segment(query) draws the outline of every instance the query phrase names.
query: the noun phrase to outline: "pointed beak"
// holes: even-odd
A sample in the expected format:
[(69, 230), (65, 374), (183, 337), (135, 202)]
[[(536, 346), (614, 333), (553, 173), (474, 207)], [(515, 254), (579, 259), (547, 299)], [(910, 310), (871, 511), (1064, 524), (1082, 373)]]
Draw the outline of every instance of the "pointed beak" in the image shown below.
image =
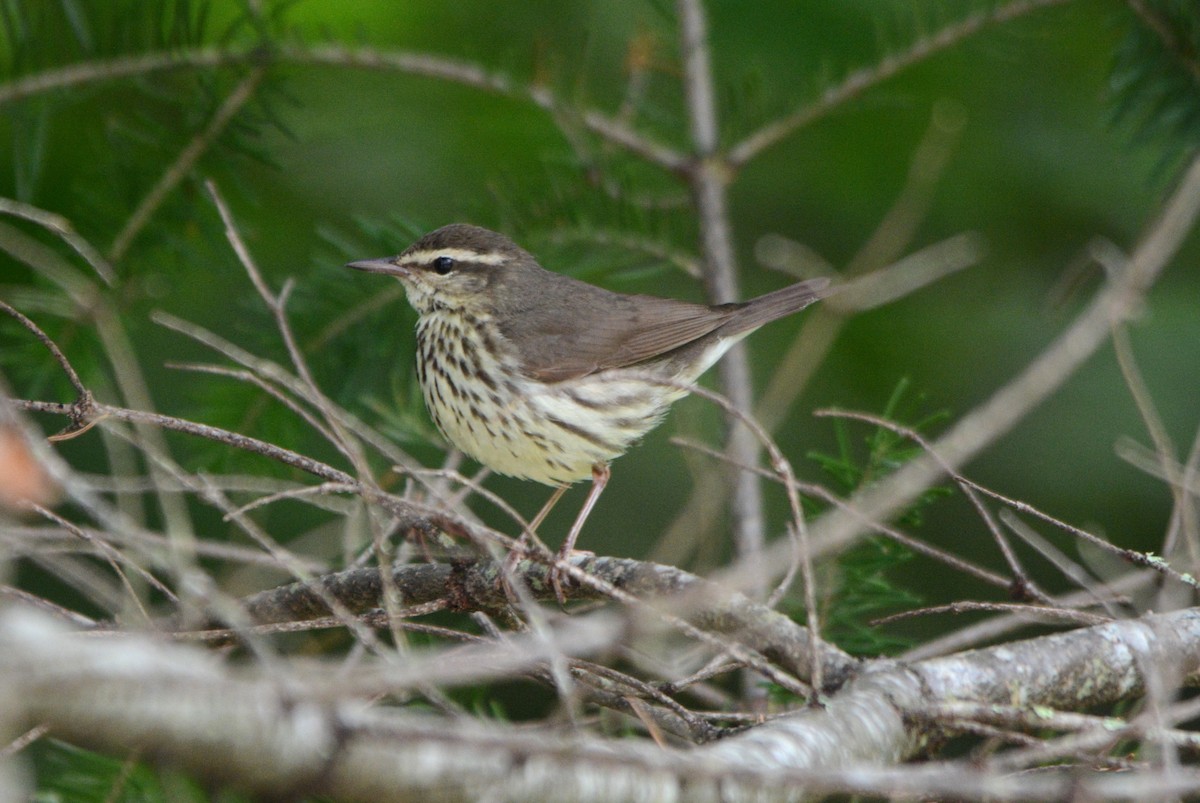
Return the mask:
[(372, 259), (348, 263), (346, 267), (371, 273), (384, 274), (396, 276), (404, 276), (410, 272), (405, 269), (401, 268), (394, 264), (392, 260), (388, 259)]

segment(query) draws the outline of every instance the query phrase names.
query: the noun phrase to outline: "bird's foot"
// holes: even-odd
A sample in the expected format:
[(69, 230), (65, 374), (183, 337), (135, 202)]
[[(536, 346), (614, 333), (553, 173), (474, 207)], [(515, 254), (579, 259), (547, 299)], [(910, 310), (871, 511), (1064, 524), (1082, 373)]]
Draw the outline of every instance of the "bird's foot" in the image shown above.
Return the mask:
[(560, 607), (565, 607), (566, 599), (564, 588), (564, 583), (569, 585), (574, 581), (570, 578), (564, 565), (578, 559), (595, 557), (595, 553), (590, 551), (570, 549), (571, 550), (559, 550), (555, 557), (555, 561), (549, 566), (548, 579)]

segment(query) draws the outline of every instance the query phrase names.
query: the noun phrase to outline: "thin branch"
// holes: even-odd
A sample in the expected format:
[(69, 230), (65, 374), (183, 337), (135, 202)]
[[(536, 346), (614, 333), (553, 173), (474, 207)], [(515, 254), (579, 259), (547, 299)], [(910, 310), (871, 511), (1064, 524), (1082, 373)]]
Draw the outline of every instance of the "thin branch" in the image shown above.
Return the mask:
[(928, 246), (864, 275), (838, 283), (838, 291), (822, 302), (829, 310), (841, 314), (871, 310), (907, 297), (946, 277), (980, 263), (984, 256), (983, 238), (973, 232), (966, 232)]
[(283, 490), (257, 498), (225, 514), (223, 520), (227, 521), (236, 516), (242, 516), (249, 511), (285, 500), (304, 500), (311, 496), (351, 493), (356, 493), (358, 489), (354, 486), (337, 483), (326, 482), (315, 486), (305, 486)]
[(1003, 508), (999, 511), (999, 518), (1009, 530), (1038, 552), (1067, 578), (1093, 597), (1095, 604), (1105, 608), (1113, 618), (1121, 615), (1116, 602), (1118, 595), (1060, 550), (1052, 543), (1023, 521), (1011, 509)]
[(120, 564), (128, 563), (140, 577), (167, 599), (173, 602), (179, 601), (174, 593), (149, 571), (140, 566), (128, 556), (120, 552), (104, 540), (95, 537), (90, 533), (55, 513), (39, 505), (31, 505), (38, 514), (62, 527), (67, 531), (91, 546), (102, 555), (110, 567), (120, 580), (131, 601), (136, 607), (145, 624), (153, 620), (142, 604), (141, 600)]
[(1137, 364), (1126, 326), (1113, 326), (1113, 346), (1127, 387), (1134, 400), (1154, 447), (1162, 473), (1174, 498), (1172, 524), (1166, 535), (1161, 551), (1165, 558), (1173, 560), (1186, 556), (1186, 564), (1192, 572), (1200, 570), (1200, 526), (1195, 505), (1182, 482), (1183, 467), (1178, 463), (1178, 458), (1163, 421)]
[(13, 399), (12, 403), (21, 409), (67, 416), (85, 422), (106, 418), (145, 424), (197, 436), (261, 455), (331, 482), (357, 484), (352, 476), (313, 459), (259, 439), (200, 423), (161, 414), (129, 409), (95, 402), (82, 409), (75, 405), (31, 400)]
[[(298, 398), (303, 399), (307, 388), (302, 381), (275, 362), (252, 353), (208, 330), (164, 312), (156, 312), (151, 317), (155, 322), (189, 337), (286, 389)], [(401, 466), (406, 470), (418, 470), (422, 467), (410, 456), (396, 446), (393, 442), (376, 432), (352, 414), (341, 408), (336, 408), (337, 415), (345, 427), (353, 431), (390, 461)]]
[(917, 431), (879, 416), (867, 413), (838, 410), (819, 410), (814, 412), (815, 417), (829, 416), (863, 421), (888, 430), (911, 440), (922, 448), (962, 490), (983, 521), (998, 547), (1013, 576), (1010, 591), (1019, 598), (1033, 598), (1046, 605), (1051, 598), (1039, 589), (1025, 571), (991, 513), (975, 493), (973, 483), (969, 483), (948, 463), (940, 456), (935, 448)]
[(1177, 571), (1160, 558), (1133, 550), (1121, 548), (1094, 534), (1056, 518), (1026, 503), (1010, 498), (962, 477), (963, 483), (1010, 506), (1016, 511), (1032, 515), (1107, 553), (1113, 554), (1132, 565), (1152, 570), (1190, 587), (1200, 589), (1200, 582), (1188, 574)]
[(110, 287), (116, 283), (116, 276), (111, 266), (92, 244), (76, 232), (69, 220), (62, 216), (13, 199), (0, 198), (0, 214), (6, 214), (31, 221), (55, 233), (89, 264), (99, 277)]
[[(677, 0), (680, 44), (684, 68), (683, 84), (694, 160), (686, 175), (697, 212), (706, 292), (711, 302), (728, 302), (740, 298), (727, 195), (729, 175), (717, 152), (720, 144), (712, 69), (710, 64), (706, 14), (700, 0)], [(740, 472), (735, 477), (732, 499), (732, 535), (737, 554), (750, 566), (763, 560), (765, 529), (761, 481), (754, 473)], [(726, 353), (718, 366), (721, 391), (735, 410), (749, 413), (753, 408), (753, 394), (748, 355), (744, 343), (737, 343)], [(730, 420), (727, 449), (730, 456), (737, 463), (752, 465), (758, 463), (759, 447), (751, 431)], [(764, 595), (768, 580), (747, 587), (752, 595)], [(807, 615), (812, 620), (817, 614), (811, 606)], [(813, 593), (811, 584), (806, 583), (807, 593)]]
[(1157, 10), (1143, 0), (1126, 0), (1127, 4), (1148, 28), (1152, 30), (1160, 39), (1165, 49), (1179, 65), (1189, 72), (1194, 83), (1200, 86), (1200, 62), (1194, 49), (1184, 42), (1180, 41), (1176, 25)]
[[(916, 661), (943, 656), (984, 644), (996, 643), (1006, 636), (1027, 626), (1027, 620), (1017, 615), (1007, 614), (988, 619), (947, 633), (904, 652), (899, 658), (906, 661)], [(1128, 573), (1107, 583), (1115, 594), (1136, 595), (1156, 586), (1158, 578), (1151, 572), (1139, 571)], [(1094, 598), (1091, 591), (1074, 591), (1055, 597), (1053, 605), (1059, 608), (1074, 609), (1093, 604)], [(1120, 597), (1107, 601), (1129, 605), (1130, 600)]]
[[(76, 405), (28, 400), (12, 399), (11, 403), (20, 409), (68, 416), (83, 423), (105, 418), (144, 424), (197, 436), (260, 455), (308, 473), (325, 481), (352, 486), (368, 501), (378, 504), (398, 519), (403, 528), (427, 529), (434, 526), (451, 533), (469, 536), (478, 544), (500, 534), (489, 531), (488, 537), (481, 537), (463, 521), (450, 518), (446, 513), (424, 509), (420, 506), (376, 489), (368, 489), (349, 474), (316, 460), (279, 446), (248, 436), (204, 424), (161, 414), (128, 409), (94, 402), (83, 408)], [(504, 545), (511, 546), (511, 540), (505, 538)]]
[(49, 615), (65, 624), (82, 631), (86, 631), (97, 626), (97, 621), (78, 612), (52, 602), (42, 597), (12, 586), (0, 584), (0, 597), (8, 601), (8, 608), (16, 607), (10, 603), (18, 603), (32, 610), (36, 610)]
[[(369, 48), (350, 49), (333, 45), (309, 48), (285, 45), (276, 52), (282, 60), (298, 63), (389, 70), (444, 80), (518, 99), (527, 100), (548, 113), (568, 107), (547, 88), (538, 84), (525, 85), (502, 73), (493, 72), (476, 63), (427, 54), (398, 51), (383, 52)], [(572, 113), (591, 131), (606, 140), (669, 172), (679, 172), (687, 164), (684, 156), (663, 143), (657, 142), (634, 130), (620, 120), (595, 110)]]
[(50, 351), (51, 355), (61, 368), (76, 392), (77, 400), (81, 403), (87, 403), (92, 397), (91, 392), (86, 388), (78, 374), (65, 355), (53, 340), (29, 318), (5, 302), (0, 299), (0, 309), (18, 321), (23, 327), (29, 331)]
[(1061, 4), (1068, 0), (1016, 0), (998, 8), (970, 16), (912, 44), (907, 51), (887, 58), (868, 68), (850, 74), (838, 85), (826, 90), (816, 103), (801, 108), (787, 116), (768, 124), (735, 145), (728, 152), (727, 161), (731, 169), (739, 169), (767, 149), (779, 143), (796, 131), (840, 107), (850, 100), (914, 64), (921, 63), (937, 52), (950, 48), (990, 25), (1010, 20), (1041, 8)]
[[(373, 654), (390, 658), (396, 655), (381, 643), (372, 630), (357, 620), (353, 614), (334, 597), (326, 592), (319, 579), (305, 570), (302, 560), (290, 550), (282, 546), (252, 520), (233, 507), (220, 490), (206, 484), (201, 480), (195, 484), (198, 492), (208, 501), (219, 509), (293, 577), (303, 586), (310, 589), (327, 608), (329, 615), (339, 619), (354, 634), (355, 640)], [(222, 619), (238, 629), (253, 622), (245, 616), (241, 607), (231, 600), (217, 609)], [(253, 648), (258, 657), (270, 656), (271, 652), (254, 638), (242, 639)]]
[[(1183, 172), (1181, 180), (1147, 230), (1129, 262), (1128, 268), (1100, 293), (1083, 313), (1019, 375), (993, 394), (991, 398), (962, 418), (951, 430), (932, 444), (946, 465), (961, 466), (1004, 433), (1055, 390), (1107, 340), (1112, 322), (1129, 316), (1192, 229), (1200, 209), (1200, 155)], [(910, 462), (886, 479), (856, 494), (850, 502), (859, 509), (857, 517), (835, 510), (814, 524), (810, 534), (818, 554), (840, 549), (852, 542), (864, 529), (858, 518), (884, 519), (911, 502), (943, 474), (942, 463), (927, 455)], [(754, 588), (760, 581), (761, 566), (742, 566), (727, 573), (725, 581)], [(787, 545), (769, 547), (767, 565), (774, 573), (787, 557)]]
[(265, 67), (255, 67), (234, 89), (217, 110), (205, 128), (197, 134), (180, 153), (138, 205), (115, 238), (109, 252), (110, 259), (117, 263), (124, 257), (130, 246), (169, 195), (195, 166), (204, 153), (209, 149), (244, 105), (252, 98), (265, 74)]
[(617, 247), (635, 254), (643, 254), (656, 260), (670, 264), (692, 277), (701, 278), (703, 270), (693, 255), (647, 237), (626, 234), (621, 232), (591, 227), (585, 229), (558, 227), (547, 237), (551, 242), (562, 243), (577, 242)]
[(20, 77), (0, 86), (0, 106), (58, 90), (161, 72), (191, 68), (208, 68), (239, 65), (255, 60), (255, 53), (261, 54), (260, 49), (228, 49), (208, 47), (202, 48), (149, 53), (104, 60), (95, 60), (47, 70)]
[(227, 239), (263, 301), (275, 319), (276, 326), (287, 350), (306, 398), (320, 411), (332, 436), (330, 441), (353, 465), (362, 482), (374, 484), (370, 469), (360, 446), (343, 424), (332, 403), (318, 386), (297, 343), (286, 315), (286, 304), (292, 285), (286, 281), (278, 296), (272, 293), (244, 242), (229, 209), (214, 182), (208, 180), (206, 187), (218, 211), (224, 225)]
[[(907, 534), (893, 526), (864, 518), (861, 522), (874, 531), (900, 544), (916, 553), (930, 558), (996, 587), (1006, 589), (1011, 586), (1011, 580), (992, 571)], [(853, 513), (854, 509), (846, 501), (830, 490), (818, 484), (796, 481), (797, 490), (828, 504)], [(672, 443), (698, 452), (716, 460), (728, 462), (727, 455), (705, 445), (680, 438), (671, 438)], [(761, 467), (736, 466), (739, 470), (754, 471), (763, 477), (777, 482), (781, 480), (778, 474)]]
[(7, 759), (16, 755), (30, 745), (39, 740), (49, 732), (49, 728), (43, 725), (39, 725), (30, 729), (7, 744), (0, 748), (0, 759)]
[[(370, 48), (348, 48), (337, 45), (311, 47), (282, 44), (267, 50), (257, 45), (244, 49), (205, 47), (95, 61), (47, 71), (24, 77), (0, 86), (0, 105), (55, 90), (172, 70), (284, 63), (392, 71), (438, 79), (529, 102), (548, 112), (567, 107), (545, 87), (523, 84), (504, 74), (490, 71), (478, 63), (427, 54), (398, 51), (384, 52)], [(686, 157), (670, 147), (634, 130), (619, 120), (596, 110), (585, 110), (577, 115), (588, 129), (600, 137), (669, 172), (677, 173), (686, 167)]]
[(312, 412), (302, 406), (299, 401), (290, 396), (277, 386), (253, 371), (246, 369), (229, 368), (221, 365), (166, 363), (166, 368), (203, 373), (231, 378), (251, 384), (274, 398), (311, 427), (321, 436), (330, 442), (333, 442), (333, 435)]
[[(806, 522), (797, 489), (798, 485), (791, 465), (766, 431), (749, 414), (733, 408), (729, 401), (703, 388), (695, 388), (693, 392), (719, 404), (739, 420), (768, 452), (772, 466), (784, 487), (792, 517), (792, 525), (789, 530), (794, 550), (789, 569), (767, 599), (767, 607), (776, 607), (789, 590), (798, 567), (804, 582), (805, 618), (813, 648), (817, 653), (824, 648), (820, 635), (816, 583)], [(817, 659), (814, 663), (813, 686), (818, 690), (823, 688), (822, 677), (820, 673), (821, 661)], [(758, 475), (747, 473), (757, 479)]]
[(897, 613), (871, 620), (871, 627), (883, 626), (908, 619), (945, 613), (959, 614), (971, 612), (1010, 612), (1029, 622), (1091, 626), (1102, 624), (1112, 621), (1111, 617), (1102, 616), (1065, 608), (1044, 605), (967, 601), (960, 601), (944, 605), (933, 606)]
[[(77, 545), (79, 539), (60, 528), (36, 527), (7, 527), (0, 534), (8, 555), (19, 558), (25, 549), (29, 552), (63, 550)], [(268, 567), (274, 568), (278, 565), (264, 556), (259, 550), (251, 550), (238, 545), (200, 540), (197, 544), (197, 555), (210, 559), (259, 568)], [(131, 529), (113, 530), (102, 533), (107, 541), (147, 551), (148, 554), (162, 554), (169, 546), (167, 539), (161, 534)], [(320, 573), (329, 570), (324, 561), (308, 558), (303, 565), (308, 573)], [(96, 532), (88, 528), (81, 528), (90, 533)], [(186, 490), (185, 486), (179, 485), (178, 490)]]

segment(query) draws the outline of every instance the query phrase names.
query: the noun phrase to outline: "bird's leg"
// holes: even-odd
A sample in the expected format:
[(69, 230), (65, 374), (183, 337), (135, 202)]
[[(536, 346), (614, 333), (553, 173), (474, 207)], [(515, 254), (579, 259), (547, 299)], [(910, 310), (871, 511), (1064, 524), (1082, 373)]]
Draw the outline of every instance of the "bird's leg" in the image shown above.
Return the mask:
[(508, 584), (508, 579), (516, 569), (517, 562), (527, 554), (526, 549), (530, 541), (543, 546), (537, 536), (536, 531), (569, 487), (568, 485), (561, 485), (554, 490), (552, 494), (523, 532), (508, 554), (502, 567), (498, 582), (504, 585), (506, 593), (510, 600), (517, 601)]
[[(598, 463), (592, 466), (592, 486), (585, 501), (557, 555), (556, 563), (567, 560), (574, 551), (574, 545), (580, 533), (596, 502), (605, 488), (611, 473), (608, 464)], [(563, 594), (559, 567), (556, 565), (551, 567), (550, 580), (560, 605), (565, 604), (565, 595)]]
[(568, 556), (572, 551), (584, 524), (605, 487), (610, 477), (611, 472), (608, 464), (598, 463), (592, 467), (592, 475), (593, 483), (588, 495), (559, 552), (560, 558)]
[(537, 531), (542, 522), (556, 505), (568, 488), (568, 485), (560, 485), (555, 490), (531, 522), (526, 533), (522, 537), (526, 535), (532, 535), (536, 536)]
[(556, 505), (568, 488), (568, 485), (562, 485), (557, 487), (547, 501), (528, 525), (510, 552), (505, 566), (506, 574), (514, 569), (516, 563), (525, 553), (525, 548), (531, 540), (540, 545), (541, 541), (537, 536), (537, 530), (544, 520)]

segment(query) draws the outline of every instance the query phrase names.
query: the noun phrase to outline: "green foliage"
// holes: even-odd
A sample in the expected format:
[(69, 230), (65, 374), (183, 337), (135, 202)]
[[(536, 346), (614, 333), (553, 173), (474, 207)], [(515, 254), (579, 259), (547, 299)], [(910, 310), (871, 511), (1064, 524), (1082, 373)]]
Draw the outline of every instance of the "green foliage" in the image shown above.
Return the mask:
[(394, 255), (431, 227), (398, 216), (383, 220), (358, 219), (351, 230), (324, 226), (319, 230), (323, 245), (314, 262), (319, 267), (305, 279), (305, 292), (297, 297), (292, 309), (297, 320), (325, 322), (304, 343), (305, 352), (325, 355), (318, 361), (317, 379), (337, 401), (351, 408), (364, 404), (379, 417), (370, 423), (380, 428), (386, 436), (403, 445), (443, 443), (428, 416), (413, 372), (415, 347), (415, 315), (405, 302), (401, 284), (381, 277), (364, 277), (341, 267), (348, 261)]
[[(622, 7), (593, 31), (578, 24), (606, 5), (577, 3), (554, 22), (533, 19), (553, 5), (507, 9), (553, 50), (547, 64), (473, 8), (465, 15), (452, 4), (376, 4), (373, 8), (284, 2), (0, 0), (0, 87), (67, 67), (91, 78), (27, 94), (0, 107), (0, 139), (13, 158), (0, 161), (0, 194), (61, 214), (103, 252), (191, 145), (204, 145), (115, 264), (120, 286), (103, 288), (60, 242), (29, 222), (2, 219), (91, 278), (85, 294), (72, 297), (43, 265), (0, 254), (0, 295), (42, 323), (105, 401), (121, 401), (94, 314), (100, 303), (128, 335), (159, 410), (250, 434), (338, 463), (312, 428), (247, 382), (162, 370), (168, 360), (229, 361), (148, 321), (157, 307), (200, 323), (247, 350), (289, 365), (277, 329), (227, 245), (201, 180), (215, 177), (272, 289), (299, 275), (287, 314), (322, 389), (406, 447), (441, 449), (411, 374), (413, 317), (396, 283), (347, 275), (342, 262), (396, 252), (449, 215), (500, 223), (555, 268), (631, 291), (679, 294), (650, 284), (682, 277), (664, 252), (692, 258), (697, 221), (678, 177), (593, 134), (575, 115), (594, 108), (673, 148), (688, 142), (673, 2), (650, 0), (635, 16)], [(1088, 191), (1097, 166), (1112, 159), (1088, 102), (1094, 86), (1047, 80), (1028, 54), (1045, 47), (1077, 66), (1095, 31), (1065, 31), (1054, 22), (941, 57), (873, 88), (872, 70), (954, 19), (1004, 3), (848, 4), (828, 1), (797, 4), (708, 4), (718, 74), (721, 142), (728, 146), (764, 124), (817, 103), (849, 73), (867, 77), (858, 94), (730, 179), (734, 237), (748, 269), (754, 238), (769, 230), (796, 237), (837, 263), (869, 237), (909, 165), (903, 132), (924, 126), (927, 96), (966, 95), (967, 140), (920, 231), (922, 237), (981, 227), (1019, 269), (1003, 276), (1006, 291), (1039, 286), (1054, 265), (1030, 231), (1053, 231), (1056, 247), (1135, 220), (1150, 204), (1128, 191), (1148, 181), (1136, 164), (1107, 177), (1103, 192)], [(1117, 117), (1144, 135), (1194, 146), (1200, 133), (1200, 12), (1194, 0), (1137, 0), (1122, 23), (1127, 32), (1111, 73)], [(1033, 348), (1027, 295), (1001, 317), (1007, 298), (947, 334), (948, 309), (927, 305), (920, 326), (896, 330), (890, 310), (864, 320), (845, 340), (925, 339), (923, 355), (950, 356), (937, 404), (951, 404), (996, 386), (1000, 344), (1017, 343), (1023, 361)], [(320, 25), (362, 25), (360, 39), (321, 32), (318, 43), (445, 54), (553, 92), (562, 106), (549, 116), (515, 95), (502, 97), (406, 73), (273, 62), (283, 44), (300, 44), (294, 24), (301, 12)], [(868, 539), (836, 560), (837, 585), (823, 605), (825, 635), (857, 655), (888, 654), (904, 644), (869, 627), (870, 619), (919, 602), (889, 580), (912, 556), (888, 539)], [(179, 777), (72, 748), (44, 742), (31, 749), (43, 800), (209, 800), (208, 795)], [(859, 423), (835, 419), (836, 452), (810, 456), (846, 492), (878, 482), (920, 452), (905, 436), (880, 426), (856, 442)], [(0, 321), (0, 371), (22, 397), (69, 400), (71, 391), (39, 345), (10, 321)], [(611, 37), (630, 49), (627, 19), (646, 42), (645, 89), (622, 117), (615, 109), (634, 83), (632, 68), (593, 75), (591, 59)], [(282, 471), (261, 458), (171, 434), (173, 456), (188, 469)], [(109, 59), (186, 54), (208, 48), (257, 53), (256, 58), (104, 77)], [(257, 64), (268, 68), (252, 98), (209, 143), (202, 133)], [(885, 407), (884, 416), (926, 430), (943, 417), (918, 415), (922, 400), (901, 382)], [(453, 692), (470, 709), (500, 721), (523, 709), (482, 688)], [(1054, 432), (1063, 452), (1112, 439), (1090, 419), (1082, 439)], [(861, 349), (836, 368), (849, 381), (832, 392), (844, 402), (866, 363)], [(917, 528), (943, 488), (929, 491), (903, 513), (901, 525)], [(1173, 354), (1185, 353), (1195, 304), (1189, 303), (1171, 334)], [(1142, 522), (1147, 506), (1107, 491), (1104, 498)], [(104, 450), (96, 432), (59, 448)], [(1010, 217), (1015, 198), (1036, 221)], [(862, 395), (875, 400), (888, 390), (876, 381)], [(1070, 494), (1082, 506), (1081, 479), (1072, 477)], [(305, 522), (271, 532), (285, 540)], [(1090, 409), (1113, 407), (1095, 393)], [(201, 526), (206, 539), (223, 530)]]
[(223, 803), (241, 803), (249, 798), (229, 792), (214, 792), (204, 789), (182, 774), (168, 770), (155, 770), (133, 759), (127, 760), (111, 758), (52, 739), (43, 739), (30, 749), (34, 770), (38, 778), (38, 790), (31, 799), (35, 803), (91, 803), (156, 803), (160, 801), (175, 803), (204, 803), (208, 801)]
[[(172, 298), (187, 297), (192, 320), (203, 319), (225, 267), (234, 261), (199, 178), (213, 175), (243, 198), (253, 192), (240, 178), (249, 166), (270, 163), (261, 141), (262, 132), (281, 127), (277, 112), (283, 81), (269, 75), (220, 131), (205, 131), (250, 67), (141, 71), (130, 77), (106, 77), (104, 64), (115, 59), (183, 54), (215, 43), (256, 42), (278, 23), (278, 3), (266, 18), (256, 16), (253, 4), (216, 4), (201, 0), (146, 4), (138, 2), (30, 2), (0, 1), (0, 84), (70, 68), (63, 86), (9, 101), (0, 117), (0, 135), (17, 158), (0, 162), (0, 195), (60, 213), (111, 262), (120, 281), (110, 289), (40, 227), (6, 217), (0, 223), (19, 230), (5, 240), (30, 243), (22, 250), (50, 247), (27, 263), (0, 253), (0, 275), (9, 282), (14, 262), (29, 280), (0, 288), (65, 349), (74, 366), (105, 401), (119, 401), (118, 382), (104, 356), (114, 345), (99, 335), (98, 317), (120, 325), (132, 342), (176, 345), (180, 338), (149, 322), (150, 311)], [(38, 398), (73, 399), (59, 371), (12, 321), (0, 321), (0, 367), (23, 392), (42, 391)], [(228, 381), (222, 391), (193, 393), (189, 400), (220, 416), (233, 406)], [(155, 396), (162, 401), (189, 382), (152, 383)], [(165, 359), (142, 347), (138, 356), (157, 370)], [(130, 227), (142, 207), (147, 214), (143, 225)], [(159, 200), (148, 203), (159, 185), (166, 189)], [(185, 157), (195, 148), (195, 162)]]
[(1138, 0), (1127, 4), (1129, 9), (1125, 36), (1115, 55), (1111, 78), (1115, 115), (1118, 121), (1131, 125), (1139, 138), (1169, 143), (1174, 154), (1191, 150), (1200, 144), (1200, 5), (1192, 0)]
[[(867, 447), (866, 455), (857, 455), (849, 433), (850, 424), (846, 419), (834, 418), (833, 423), (839, 449), (835, 456), (811, 450), (807, 456), (814, 461), (846, 491), (852, 491), (876, 482), (892, 473), (905, 463), (923, 453), (922, 448), (901, 432), (882, 426), (876, 426), (864, 441)], [(923, 400), (921, 396), (910, 397), (911, 381), (903, 378), (894, 389), (881, 415), (883, 419), (899, 422), (914, 415)], [(951, 493), (947, 487), (938, 486), (928, 490), (910, 505), (898, 519), (903, 526), (918, 527), (922, 521), (922, 511), (937, 499)], [(949, 418), (947, 410), (927, 415), (912, 424), (898, 424), (899, 428), (919, 433)]]
[[(870, 625), (871, 619), (920, 604), (920, 596), (891, 582), (888, 578), (913, 557), (911, 551), (887, 538), (874, 535), (837, 558), (838, 583), (824, 607), (824, 631), (826, 636), (852, 654), (870, 656), (892, 653), (909, 645), (908, 641), (882, 633)], [(853, 424), (844, 419), (833, 419), (839, 450), (835, 456), (814, 452), (808, 454), (849, 493), (881, 479), (923, 452), (905, 436), (887, 427), (877, 426), (865, 437), (866, 453), (861, 455), (854, 447), (848, 431)], [(881, 417), (893, 421), (901, 421), (916, 416), (922, 401), (921, 395), (911, 393), (911, 382), (904, 378), (895, 387)], [(938, 499), (951, 493), (947, 487), (934, 487), (923, 494), (897, 519), (902, 526), (915, 529), (922, 524), (922, 512)], [(900, 426), (920, 432), (947, 418), (948, 413), (940, 412), (923, 416), (914, 424)]]
[(913, 556), (909, 549), (887, 538), (874, 535), (838, 557), (839, 586), (827, 604), (823, 632), (826, 637), (851, 654), (866, 657), (892, 654), (912, 646), (911, 639), (893, 636), (871, 625), (874, 619), (914, 607), (922, 602), (921, 596), (892, 582), (888, 577), (897, 573)]
[(37, 3), (6, 0), (0, 6), (0, 19), (7, 70), (14, 74), (25, 74), (83, 60), (190, 46), (204, 39), (207, 34), (211, 5), (207, 0), (177, 0), (147, 5), (136, 0), (114, 0), (104, 3), (88, 3), (77, 0)]

